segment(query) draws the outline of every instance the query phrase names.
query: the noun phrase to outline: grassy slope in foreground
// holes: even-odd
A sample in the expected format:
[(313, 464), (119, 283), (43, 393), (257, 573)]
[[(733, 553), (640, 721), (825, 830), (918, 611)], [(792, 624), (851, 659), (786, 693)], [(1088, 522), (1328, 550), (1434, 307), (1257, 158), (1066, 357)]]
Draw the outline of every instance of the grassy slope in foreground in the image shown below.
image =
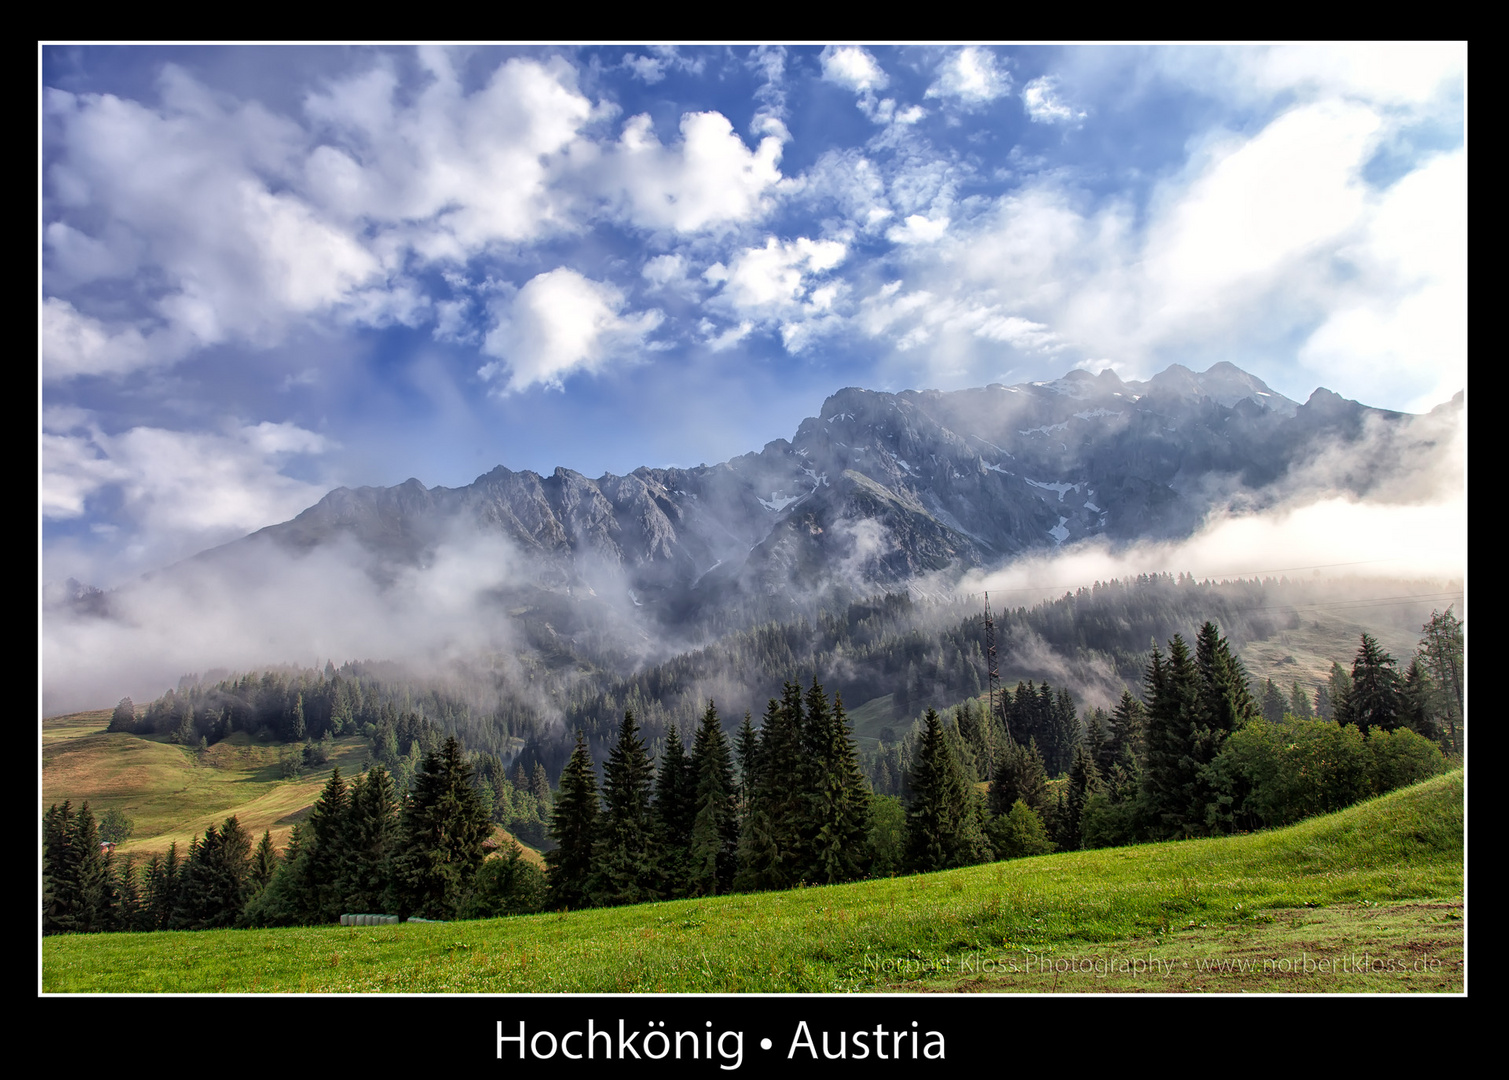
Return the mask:
[(937, 986), (937, 959), (974, 955), (1021, 958), (1084, 955), (1131, 943), (1154, 957), (1191, 932), (1263, 927), (1288, 909), (1460, 897), (1463, 886), (1463, 778), (1459, 771), (1284, 830), (1237, 837), (1064, 854), (842, 886), (450, 924), (52, 937), (43, 941), (43, 991), (621, 992), (856, 991)]

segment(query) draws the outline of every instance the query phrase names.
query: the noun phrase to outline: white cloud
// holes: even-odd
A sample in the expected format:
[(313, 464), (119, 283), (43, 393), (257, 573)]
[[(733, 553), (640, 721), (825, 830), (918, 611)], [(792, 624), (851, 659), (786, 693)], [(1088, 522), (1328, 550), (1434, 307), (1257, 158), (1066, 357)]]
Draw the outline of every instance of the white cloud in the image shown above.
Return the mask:
[(754, 151), (748, 149), (725, 117), (716, 111), (684, 114), (680, 122), (681, 144), (670, 149), (658, 142), (648, 115), (635, 116), (626, 123), (620, 140), (603, 159), (603, 179), (611, 199), (624, 202), (631, 221), (644, 228), (692, 232), (757, 220), (771, 207), (770, 194), (782, 178), (778, 166), (782, 153), (782, 139), (768, 134)]
[(941, 238), (947, 231), (949, 220), (945, 215), (933, 220), (916, 213), (907, 217), (903, 225), (893, 227), (887, 231), (886, 236), (891, 242), (899, 244), (914, 244), (931, 243)]
[(663, 318), (658, 309), (623, 315), (624, 297), (611, 285), (591, 280), (564, 266), (539, 275), (529, 281), (499, 312), (498, 322), (485, 338), (482, 352), (500, 359), (483, 367), (479, 372), (484, 379), (494, 380), (509, 372), (503, 393), (517, 392), (537, 384), (561, 390), (565, 376), (579, 372), (596, 373), (641, 343)]
[[(435, 316), (429, 300), (403, 271), (409, 259), (464, 261), (495, 243), (525, 241), (578, 225), (569, 185), (555, 182), (593, 107), (574, 87), (575, 72), (563, 61), (508, 60), (474, 94), (463, 93), (444, 50), (426, 49), (421, 57), (432, 79), (412, 100), (400, 102), (396, 77), (387, 65), (332, 83), (305, 100), (310, 127), (203, 88), (178, 69), (164, 68), (156, 107), (104, 94), (79, 95), (48, 89), (43, 102), (50, 158), (44, 235), (48, 292), (44, 321), (46, 371), (50, 378), (125, 372), (173, 363), (197, 348), (227, 342), (265, 346), (281, 342), (291, 325), (322, 317), (374, 326), (419, 324)], [(108, 317), (73, 290), (89, 281), (113, 283), (118, 295)]]
[(687, 259), (682, 255), (673, 253), (653, 257), (646, 261), (641, 273), (644, 278), (657, 288), (664, 288), (671, 285), (682, 283), (686, 278), (688, 266)]
[[(61, 216), (46, 227), (48, 262), (59, 271), (58, 288), (89, 277), (117, 282), (159, 328), (149, 332), (127, 327), (91, 341), (87, 326), (56, 305), (58, 370), (122, 371), (177, 360), (192, 347), (238, 339), (260, 345), (279, 338), (288, 321), (327, 308), (382, 277), (377, 260), (357, 241), (290, 190), (271, 191), (267, 176), (287, 179), (304, 137), (295, 124), (272, 116), (255, 103), (230, 107), (171, 67), (162, 75), (162, 105), (155, 109), (107, 95), (75, 95), (49, 90), (44, 103), (56, 153), (47, 178)], [(92, 276), (80, 270), (86, 256), (93, 268)], [(84, 223), (104, 223), (92, 234)], [(75, 310), (78, 303), (53, 296)]]
[(861, 94), (885, 88), (890, 81), (873, 56), (864, 48), (857, 46), (836, 46), (830, 45), (824, 48), (820, 58), (824, 79), (838, 84)]
[(143, 334), (136, 326), (123, 325), (110, 326), (100, 320), (78, 312), (69, 301), (48, 296), (44, 301), (42, 315), (43, 373), (46, 380), (67, 379), (84, 375), (118, 375), (175, 361), (182, 358), (194, 346), (193, 336), (183, 331), (159, 328), (155, 333)]
[(492, 243), (525, 241), (577, 225), (568, 196), (552, 181), (592, 114), (592, 104), (576, 89), (574, 70), (563, 60), (510, 59), (499, 66), (480, 90), (465, 94), (445, 52), (428, 53), (433, 79), (409, 105), (399, 102), (397, 78), (385, 65), (337, 83), (306, 99), (305, 112), (330, 135), (308, 156), (304, 182), (321, 207), (330, 215), (396, 230), (403, 244), (433, 260), (463, 260)]
[(42, 435), (42, 489), (44, 516), (57, 521), (84, 515), (86, 500), (110, 487), (117, 490), (121, 508), (114, 513), (125, 539), (113, 556), (112, 571), (161, 565), (297, 514), (325, 494), (325, 487), (290, 478), (278, 470), (295, 456), (322, 454), (331, 447), (327, 438), (290, 423), (265, 423), (229, 426), (222, 432), (185, 432), (142, 426), (111, 435), (94, 428), (85, 433)]
[[(1382, 192), (1364, 180), (1365, 168), (1396, 120), (1356, 101), (1336, 99), (1295, 105), (1249, 136), (1220, 133), (1193, 147), (1186, 169), (1156, 186), (1144, 212), (1122, 199), (1095, 201), (1062, 176), (1040, 176), (1002, 197), (986, 212), (953, 213), (944, 237), (906, 248), (906, 288), (901, 295), (862, 301), (857, 319), (866, 332), (889, 338), (932, 371), (940, 365), (965, 380), (994, 378), (999, 362), (987, 352), (971, 352), (956, 331), (1035, 348), (1075, 347), (1116, 361), (1132, 376), (1145, 377), (1166, 364), (1169, 351), (1308, 337), (1298, 357), (1324, 384), (1350, 397), (1376, 401), (1380, 389), (1424, 408), (1444, 400), (1465, 383), (1465, 167), (1460, 152), (1426, 160)], [(924, 292), (943, 299), (914, 310), (905, 306)], [(909, 237), (896, 225), (888, 235), (898, 242)], [(1314, 383), (1284, 392), (1305, 394)]]
[(1011, 75), (997, 65), (995, 56), (989, 49), (979, 46), (968, 46), (949, 57), (939, 68), (937, 80), (926, 91), (925, 97), (953, 99), (965, 107), (981, 105), (1009, 93), (1012, 85)]
[(709, 281), (724, 284), (720, 297), (738, 311), (768, 317), (792, 313), (809, 296), (813, 277), (834, 268), (845, 259), (847, 252), (845, 244), (830, 240), (812, 240), (803, 236), (787, 243), (770, 236), (763, 247), (743, 249), (726, 268), (720, 263), (709, 269), (705, 275)]
[(1358, 384), (1383, 383), (1411, 398), (1413, 409), (1428, 410), (1465, 386), (1467, 363), (1467, 245), (1465, 152), (1442, 155), (1400, 180), (1381, 196), (1360, 240), (1344, 251), (1358, 276), (1342, 285), (1338, 302), (1302, 346), (1298, 358), (1321, 379), (1342, 375)]
[(1438, 92), (1446, 80), (1461, 80), (1465, 74), (1466, 44), (1459, 42), (1390, 42), (1348, 43), (1336, 42), (1233, 48), (1222, 57), (1232, 79), (1269, 93), (1303, 86), (1319, 94), (1356, 96), (1380, 103), (1412, 103), (1424, 101)]
[(1039, 123), (1070, 123), (1085, 120), (1086, 113), (1072, 108), (1061, 101), (1058, 92), (1057, 79), (1051, 76), (1043, 76), (1029, 82), (1022, 90), (1023, 105), (1031, 121)]

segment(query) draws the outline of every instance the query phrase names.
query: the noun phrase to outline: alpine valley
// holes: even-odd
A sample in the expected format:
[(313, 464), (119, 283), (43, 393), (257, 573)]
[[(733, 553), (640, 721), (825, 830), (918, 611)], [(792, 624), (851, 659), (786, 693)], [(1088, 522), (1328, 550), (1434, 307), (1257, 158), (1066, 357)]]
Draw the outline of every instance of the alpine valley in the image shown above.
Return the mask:
[[(1361, 501), (1410, 501), (1440, 476), (1461, 417), (1462, 395), (1422, 416), (1378, 410), (1319, 388), (1301, 405), (1227, 362), (1197, 373), (1176, 364), (1143, 383), (1073, 370), (1057, 381), (946, 392), (839, 390), (791, 436), (724, 463), (589, 477), (561, 467), (548, 476), (499, 466), (463, 488), (428, 487), (416, 478), (393, 487), (338, 488), (299, 515), (108, 593), (76, 584), (51, 590), (46, 618), (89, 632), (140, 626), (192, 609), (245, 611), (248, 624), (286, 610), (284, 653), (223, 656), (205, 666), (244, 671), (296, 659), (386, 661), (389, 677), (443, 688), (459, 703), (430, 709), (445, 726), (469, 728), (471, 743), (511, 759), (528, 743), (554, 776), (570, 751), (566, 732), (581, 726), (607, 740), (616, 711), (632, 697), (652, 738), (673, 718), (689, 726), (712, 696), (729, 722), (763, 702), (785, 677), (818, 675), (852, 704), (860, 736), (896, 738), (926, 704), (942, 707), (984, 688), (980, 582), (1013, 560), (1092, 547), (1113, 552), (1189, 537), (1216, 517), (1262, 513), (1338, 494)], [(1282, 604), (1322, 599), (1327, 587), (1273, 581), (1178, 592), (1156, 574), (1120, 584), (1109, 640), (1085, 638), (1090, 589), (1072, 612), (1045, 606), (1003, 614), (1003, 674), (1067, 681), (1080, 701), (1113, 702), (1124, 686), (1137, 686), (1148, 645), (1214, 616), (1239, 644), (1268, 636)], [(106, 706), (126, 691), (153, 696), (185, 672), (150, 671), (100, 693)], [(1329, 650), (1308, 658), (1316, 678), (1354, 649), (1356, 623), (1342, 619)], [(1422, 620), (1414, 609), (1389, 611), (1402, 650)], [(1174, 604), (1122, 594), (1134, 587), (1184, 598)]]

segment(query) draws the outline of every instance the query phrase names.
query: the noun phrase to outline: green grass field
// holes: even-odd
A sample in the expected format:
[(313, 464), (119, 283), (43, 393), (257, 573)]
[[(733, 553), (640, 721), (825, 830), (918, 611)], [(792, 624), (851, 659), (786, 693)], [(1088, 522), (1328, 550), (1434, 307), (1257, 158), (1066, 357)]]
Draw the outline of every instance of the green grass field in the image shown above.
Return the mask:
[(363, 927), (48, 937), (42, 944), (44, 992), (719, 992), (985, 991), (1082, 992), (1254, 991), (1461, 992), (1466, 984), (1463, 944), (1463, 776), (1457, 771), (1332, 815), (1267, 833), (1039, 857), (945, 872), (821, 888), (471, 922)]
[[(367, 757), (367, 741), (357, 736), (336, 739), (330, 764), (295, 779), (282, 779), (279, 764), (281, 744), (257, 740), (239, 731), (201, 753), (197, 748), (170, 743), (164, 736), (107, 733), (110, 709), (46, 719), (42, 725), (42, 809), (70, 800), (76, 808), (87, 800), (97, 820), (106, 809), (121, 809), (134, 823), (133, 835), (116, 850), (119, 857), (166, 851), (174, 841), (183, 855), (193, 839), (233, 814), (255, 839), (267, 829), (279, 850), (286, 845), (294, 824), (304, 819), (330, 777), (332, 767), (339, 767), (347, 779), (356, 776)], [(542, 866), (544, 860), (533, 848), (525, 848), (526, 858)], [(500, 842), (509, 836), (503, 829), (496, 830)]]

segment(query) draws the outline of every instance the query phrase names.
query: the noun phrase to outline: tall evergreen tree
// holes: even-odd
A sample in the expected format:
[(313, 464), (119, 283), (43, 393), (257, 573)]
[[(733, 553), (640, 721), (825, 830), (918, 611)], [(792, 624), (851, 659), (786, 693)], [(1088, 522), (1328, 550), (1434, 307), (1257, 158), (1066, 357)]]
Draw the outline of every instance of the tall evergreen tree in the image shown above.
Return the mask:
[(730, 750), (713, 703), (709, 701), (704, 717), (695, 737), (691, 759), (695, 784), (695, 809), (690, 850), (689, 887), (693, 896), (725, 893), (731, 888), (735, 875), (739, 832), (738, 805)]
[(484, 857), (483, 845), (491, 833), (491, 824), (473, 781), (471, 766), (454, 736), (448, 736), (441, 747), (425, 755), (423, 766), (402, 809), (400, 847), (394, 859), (393, 890), (397, 912), (403, 919), (413, 915), (442, 919), (453, 917)]
[(204, 929), (228, 927), (235, 924), (248, 897), (251, 849), (250, 838), (233, 814), (220, 828), (210, 825), (202, 838), (196, 838), (183, 868), (175, 906), (169, 922), (169, 929)]
[(1100, 773), (1093, 757), (1084, 745), (1076, 747), (1074, 760), (1070, 769), (1061, 847), (1067, 850), (1075, 850), (1081, 846), (1081, 819), (1088, 800), (1102, 788)]
[(1449, 606), (1445, 612), (1433, 612), (1430, 620), (1422, 628), (1423, 635), (1419, 647), (1419, 654), (1430, 681), (1437, 692), (1443, 739), (1447, 752), (1456, 753), (1465, 750), (1465, 636), (1463, 622), (1454, 615)]
[(657, 857), (660, 865), (661, 887), (667, 897), (684, 896), (688, 893), (693, 825), (696, 812), (696, 779), (691, 760), (685, 753), (678, 726), (673, 722), (668, 725), (664, 747), (656, 768), (654, 803)]
[(634, 904), (662, 898), (663, 893), (658, 872), (658, 856), (652, 808), (653, 767), (632, 712), (626, 710), (617, 741), (604, 768), (604, 805), (594, 857), (594, 872), (591, 889), (595, 903), (604, 905)]
[(1361, 645), (1352, 665), (1350, 690), (1336, 708), (1336, 720), (1342, 724), (1354, 724), (1365, 734), (1375, 728), (1391, 731), (1400, 725), (1402, 712), (1396, 662), (1369, 634), (1361, 635)]
[(550, 828), (558, 846), (545, 854), (548, 871), (550, 905), (554, 908), (582, 908), (590, 903), (589, 885), (592, 873), (593, 848), (598, 832), (599, 800), (594, 768), (584, 733), (578, 729), (574, 751), (561, 777)]
[(1312, 719), (1314, 715), (1312, 709), (1310, 699), (1296, 679), (1293, 683), (1287, 708), (1287, 712), (1294, 717), (1302, 719)]
[(781, 700), (770, 699), (759, 736), (755, 757), (756, 768), (740, 842), (738, 875), (735, 887), (741, 891), (790, 888), (799, 884), (806, 857), (802, 842), (805, 825), (806, 802), (802, 784), (806, 768), (802, 741), (803, 713), (800, 687), (787, 683)]
[(973, 785), (964, 774), (935, 710), (928, 709), (913, 766), (910, 784), (913, 799), (907, 810), (907, 864), (912, 871), (925, 872), (971, 865), (988, 860), (992, 854), (981, 829)]
[(301, 923), (337, 922), (344, 906), (342, 886), (348, 875), (349, 851), (348, 829), (351, 815), (350, 791), (336, 766), (310, 813), (307, 842), (297, 867), (301, 899)]
[(1182, 637), (1176, 634), (1169, 644), (1170, 650), (1166, 660), (1157, 646), (1153, 649), (1145, 679), (1147, 752), (1143, 776), (1143, 790), (1156, 836), (1177, 835), (1185, 830), (1188, 812), (1193, 795), (1193, 738), (1192, 722), (1196, 707), (1197, 675)]
[(393, 779), (381, 764), (376, 764), (353, 785), (344, 840), (344, 857), (341, 874), (342, 907), (354, 913), (378, 913), (384, 909), (391, 880), (392, 862), (400, 842), (400, 808)]
[(804, 879), (817, 883), (836, 883), (861, 878), (866, 870), (865, 860), (869, 833), (870, 794), (859, 765), (858, 756), (842, 703), (837, 697), (832, 708), (828, 708), (822, 687), (815, 680), (807, 696), (807, 721), (813, 733), (815, 780), (810, 793), (811, 829), (808, 842), (809, 860)]
[(278, 866), (278, 854), (272, 842), (269, 829), (265, 831), (253, 854), (250, 876), (251, 889), (254, 893), (265, 887), (271, 880)]

